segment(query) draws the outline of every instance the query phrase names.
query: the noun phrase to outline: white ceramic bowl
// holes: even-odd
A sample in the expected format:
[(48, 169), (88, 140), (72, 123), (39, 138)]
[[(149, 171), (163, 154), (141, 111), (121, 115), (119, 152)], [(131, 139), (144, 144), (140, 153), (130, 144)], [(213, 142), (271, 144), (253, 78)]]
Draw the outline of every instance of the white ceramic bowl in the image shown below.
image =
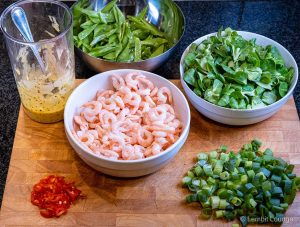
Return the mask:
[[(71, 145), (82, 160), (95, 169), (109, 175), (120, 177), (134, 177), (146, 175), (154, 172), (158, 170), (168, 163), (177, 153), (183, 145), (187, 138), (189, 132), (190, 122), (190, 111), (188, 103), (182, 92), (173, 84), (164, 78), (152, 73), (140, 70), (126, 69), (114, 70), (98, 74), (85, 81), (76, 88), (70, 96), (67, 102), (64, 113), (64, 122), (66, 135)], [(103, 89), (112, 89), (113, 87), (110, 78), (112, 74), (119, 75), (126, 75), (127, 73), (137, 71), (142, 73), (158, 87), (166, 86), (171, 90), (174, 102), (174, 108), (177, 116), (181, 121), (183, 125), (183, 130), (179, 139), (171, 146), (163, 152), (157, 155), (140, 160), (113, 160), (102, 158), (86, 150), (72, 135), (73, 125), (73, 118), (78, 112), (80, 106), (94, 98), (98, 90)]]
[[(188, 46), (184, 52), (181, 58), (180, 65), (180, 69), (181, 83), (188, 98), (194, 107), (201, 113), (205, 116), (213, 120), (224, 124), (233, 125), (247, 125), (256, 123), (264, 120), (270, 117), (274, 114), (285, 104), (292, 94), (298, 80), (298, 68), (295, 60), (291, 54), (283, 46), (276, 42), (264, 36), (258, 34), (247, 32), (242, 31), (238, 31), (238, 35), (239, 34), (248, 40), (255, 38), (258, 45), (264, 46), (271, 45), (277, 47), (283, 58), (285, 62), (288, 67), (292, 66), (295, 70), (293, 79), (292, 79), (288, 93), (282, 98), (276, 102), (270, 105), (261, 108), (246, 110), (240, 110), (221, 107), (211, 103), (196, 95), (189, 87), (183, 79), (184, 73), (184, 68), (183, 66), (184, 58), (187, 54), (191, 45)], [(198, 39), (192, 42), (198, 44), (202, 42), (212, 35), (216, 35), (216, 33), (212, 33)]]

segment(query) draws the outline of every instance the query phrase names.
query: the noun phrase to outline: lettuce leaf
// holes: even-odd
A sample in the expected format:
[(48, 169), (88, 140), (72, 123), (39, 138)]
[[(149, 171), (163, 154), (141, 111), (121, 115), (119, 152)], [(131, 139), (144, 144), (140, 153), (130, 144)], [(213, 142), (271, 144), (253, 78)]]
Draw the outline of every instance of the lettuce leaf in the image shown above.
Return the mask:
[(184, 60), (184, 80), (197, 95), (214, 104), (224, 107), (238, 109), (259, 108), (274, 103), (287, 94), (292, 79), (294, 75), (294, 68), (286, 66), (283, 58), (277, 48), (269, 45), (264, 47), (256, 44), (256, 39), (246, 40), (235, 31), (230, 28), (223, 30), (221, 27), (216, 35), (208, 38), (199, 44), (192, 44)]

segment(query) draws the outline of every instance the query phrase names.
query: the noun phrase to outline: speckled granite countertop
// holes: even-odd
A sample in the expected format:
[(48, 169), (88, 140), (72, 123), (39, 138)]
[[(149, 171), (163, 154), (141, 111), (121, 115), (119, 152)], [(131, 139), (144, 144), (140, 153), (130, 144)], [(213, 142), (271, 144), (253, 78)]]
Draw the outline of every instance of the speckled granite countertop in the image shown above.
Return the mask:
[[(181, 8), (186, 18), (186, 33), (173, 57), (162, 67), (154, 72), (167, 78), (179, 78), (179, 69), (178, 64), (182, 53), (189, 43), (199, 37), (212, 32), (217, 31), (220, 26), (226, 27), (229, 26), (234, 29), (254, 32), (268, 37), (278, 42), (287, 48), (295, 58), (299, 66), (300, 60), (300, 2), (296, 0), (265, 0), (261, 1), (257, 0), (247, 1), (209, 1), (189, 1), (177, 2)], [(0, 31), (0, 204), (1, 204), (4, 187), (12, 149), (16, 126), (20, 103), (18, 94), (4, 42), (2, 33)], [(76, 58), (76, 72), (79, 78), (88, 78), (96, 73), (84, 66), (80, 59)], [(299, 113), (300, 110), (300, 84), (297, 85), (294, 95)], [(0, 13), (9, 5), (16, 1), (8, 0), (0, 1)]]

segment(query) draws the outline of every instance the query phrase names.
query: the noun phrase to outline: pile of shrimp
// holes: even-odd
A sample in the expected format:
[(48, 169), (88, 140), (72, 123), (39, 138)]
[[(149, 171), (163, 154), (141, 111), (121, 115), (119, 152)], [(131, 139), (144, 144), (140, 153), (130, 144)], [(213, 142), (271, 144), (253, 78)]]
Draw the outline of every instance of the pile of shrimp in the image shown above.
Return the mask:
[(117, 160), (136, 160), (146, 158), (161, 153), (173, 144), (179, 137), (182, 130), (182, 124), (176, 117), (172, 106), (173, 102), (171, 91), (166, 87), (158, 88), (149, 80), (143, 75), (136, 73), (129, 73), (125, 77), (112, 75), (112, 83), (115, 90), (106, 90), (98, 91), (94, 100), (88, 102), (81, 106), (79, 115), (74, 117), (74, 129), (73, 134), (77, 140), (81, 142), (89, 151), (99, 156)]

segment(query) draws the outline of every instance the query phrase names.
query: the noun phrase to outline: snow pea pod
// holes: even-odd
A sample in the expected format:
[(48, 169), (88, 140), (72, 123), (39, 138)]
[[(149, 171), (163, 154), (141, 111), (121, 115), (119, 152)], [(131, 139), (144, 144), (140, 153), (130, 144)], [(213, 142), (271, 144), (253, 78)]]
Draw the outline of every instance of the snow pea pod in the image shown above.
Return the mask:
[(89, 20), (80, 25), (81, 28), (86, 29), (95, 24), (90, 20)]
[(114, 51), (117, 50), (118, 46), (110, 45), (105, 45), (107, 46), (99, 47), (94, 49), (90, 52), (88, 54), (95, 57), (101, 57), (105, 55), (109, 54), (109, 53)]
[(90, 46), (93, 46), (99, 42), (105, 39), (110, 37), (112, 35), (118, 30), (116, 29), (114, 29), (104, 34), (98, 36), (94, 38), (92, 42), (91, 41)]
[(134, 57), (132, 53), (130, 53), (130, 42), (128, 42), (128, 43), (121, 53), (120, 54), (118, 58), (117, 57), (117, 61), (122, 62), (130, 62), (134, 60)]
[(81, 40), (85, 39), (89, 34), (91, 34), (97, 25), (95, 24), (91, 26), (92, 27), (87, 28), (78, 34), (78, 38)]
[(152, 34), (156, 36), (163, 37), (165, 36), (165, 34), (157, 29), (156, 27), (146, 21), (145, 19), (139, 18), (132, 16), (128, 16), (128, 19), (133, 22), (133, 25), (138, 28), (145, 30), (147, 30)]
[(116, 6), (112, 8), (112, 10), (115, 20), (118, 24), (124, 23), (125, 21), (125, 17), (118, 7), (117, 8)]
[(145, 45), (157, 47), (167, 43), (169, 42), (165, 39), (161, 38), (154, 38), (152, 39), (143, 40), (142, 43), (141, 41), (142, 45)]
[(134, 61), (140, 61), (141, 59), (141, 44), (140, 39), (136, 37), (135, 40), (135, 52)]
[(164, 51), (164, 45), (162, 45), (158, 47), (150, 56), (150, 58), (156, 57), (157, 56), (163, 53)]
[(114, 0), (110, 2), (101, 10), (102, 13), (106, 13), (110, 11), (116, 4), (117, 0)]
[(133, 31), (133, 35), (136, 37), (137, 37), (142, 40), (146, 39), (149, 35), (149, 32), (141, 29), (137, 29)]
[(137, 16), (137, 18), (143, 19), (144, 18), (145, 18), (149, 8), (148, 6), (144, 8)]
[(97, 35), (98, 36), (102, 33), (108, 32), (109, 31), (113, 29), (115, 27), (112, 25), (103, 24), (99, 24), (95, 27), (94, 32), (94, 39)]

